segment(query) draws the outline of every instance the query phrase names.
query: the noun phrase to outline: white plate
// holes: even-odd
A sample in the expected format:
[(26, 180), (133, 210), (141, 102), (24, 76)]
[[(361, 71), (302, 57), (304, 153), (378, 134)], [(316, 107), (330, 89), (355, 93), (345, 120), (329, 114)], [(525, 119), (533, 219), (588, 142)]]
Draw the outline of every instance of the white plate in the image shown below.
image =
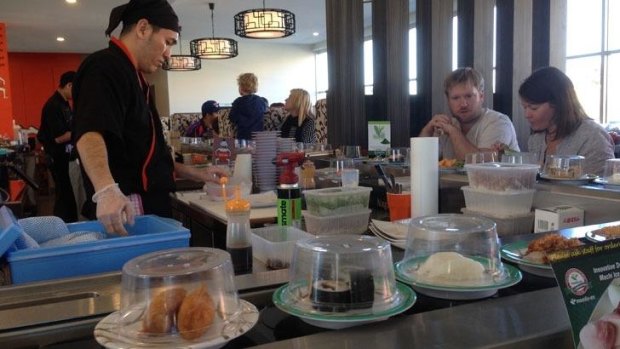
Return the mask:
[(332, 329), (341, 329), (384, 320), (401, 313), (412, 307), (418, 297), (413, 290), (406, 285), (396, 282), (396, 293), (395, 298), (397, 301), (388, 308), (371, 314), (365, 313), (349, 315), (351, 314), (316, 311), (311, 309), (301, 308), (295, 305), (292, 305), (290, 300), (286, 298), (288, 284), (282, 286), (273, 293), (272, 299), (274, 304), (281, 310), (291, 315), (297, 316), (307, 323), (317, 327)]
[(379, 230), (386, 235), (396, 240), (406, 240), (409, 228), (408, 224), (410, 220), (401, 220), (393, 222), (383, 221), (373, 219), (372, 222), (375, 226)]
[[(119, 322), (120, 312), (115, 312), (102, 319), (96, 326), (94, 332), (94, 336), (98, 343), (107, 348), (113, 349), (146, 348), (165, 349), (169, 348), (186, 349), (213, 349), (221, 347), (231, 340), (244, 334), (250, 330), (258, 321), (259, 315), (257, 308), (252, 304), (244, 300), (240, 300), (241, 312), (236, 318), (225, 324), (221, 321), (213, 325), (218, 328), (210, 328), (208, 333), (219, 332), (219, 336), (206, 341), (188, 341), (176, 336), (171, 336), (169, 341), (154, 343), (142, 341), (136, 338), (127, 336), (123, 334), (119, 326)], [(136, 326), (141, 326), (141, 322), (137, 322)]]
[(391, 244), (391, 245), (401, 249), (406, 249), (406, 240), (394, 240), (387, 236), (383, 235), (374, 225), (370, 224), (369, 226), (369, 230), (375, 235), (385, 240)]
[(458, 286), (436, 285), (420, 282), (415, 279), (407, 270), (417, 264), (421, 263), (422, 258), (413, 258), (406, 261), (402, 261), (395, 264), (395, 273), (398, 280), (411, 285), (413, 289), (420, 293), (437, 298), (453, 300), (471, 300), (484, 298), (492, 296), (500, 289), (509, 287), (514, 285), (521, 281), (522, 275), (518, 269), (506, 264), (503, 265), (506, 275), (505, 280), (500, 280), (491, 285), (481, 286)]
[(500, 254), (503, 259), (517, 264), (521, 270), (539, 276), (551, 278), (556, 278), (550, 265), (537, 263), (523, 258), (523, 253), (527, 251), (528, 241), (519, 241), (504, 245), (500, 249)]
[(585, 175), (580, 178), (560, 178), (549, 176), (548, 175), (543, 173), (544, 174), (540, 174), (540, 177), (546, 180), (564, 184), (583, 184), (595, 180), (600, 177), (590, 174)]

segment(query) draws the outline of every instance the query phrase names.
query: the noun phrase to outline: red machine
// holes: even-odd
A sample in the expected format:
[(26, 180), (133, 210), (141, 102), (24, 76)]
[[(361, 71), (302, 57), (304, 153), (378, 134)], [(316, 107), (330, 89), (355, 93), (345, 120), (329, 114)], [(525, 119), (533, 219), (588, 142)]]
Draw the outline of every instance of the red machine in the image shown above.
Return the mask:
[(279, 181), (280, 185), (296, 185), (298, 182), (298, 177), (295, 173), (295, 168), (299, 166), (304, 162), (305, 154), (301, 152), (285, 152), (277, 155), (274, 162), (276, 166), (280, 166), (285, 167), (279, 177)]

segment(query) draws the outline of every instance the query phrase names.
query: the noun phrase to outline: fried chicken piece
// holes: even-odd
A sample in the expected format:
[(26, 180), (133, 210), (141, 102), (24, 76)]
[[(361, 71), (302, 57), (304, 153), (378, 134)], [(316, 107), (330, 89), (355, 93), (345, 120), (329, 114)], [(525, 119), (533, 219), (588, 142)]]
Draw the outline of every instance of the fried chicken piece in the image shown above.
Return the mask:
[(187, 340), (193, 340), (199, 338), (207, 331), (214, 321), (215, 315), (215, 305), (205, 286), (203, 286), (198, 289), (188, 294), (183, 301), (178, 312), (178, 330), (181, 336)]
[(181, 304), (187, 293), (185, 289), (178, 287), (176, 288), (172, 288), (162, 291), (154, 297), (149, 306), (146, 315), (143, 319), (143, 330), (145, 333), (158, 334), (162, 334), (169, 333), (175, 325), (177, 312)]
[(577, 239), (569, 239), (564, 237), (559, 234), (549, 234), (551, 235), (546, 235), (538, 239), (534, 240), (529, 243), (527, 251), (525, 255), (533, 254), (537, 256), (542, 252), (542, 262), (546, 264), (549, 263), (547, 255), (553, 252), (559, 251), (582, 245), (582, 243)]

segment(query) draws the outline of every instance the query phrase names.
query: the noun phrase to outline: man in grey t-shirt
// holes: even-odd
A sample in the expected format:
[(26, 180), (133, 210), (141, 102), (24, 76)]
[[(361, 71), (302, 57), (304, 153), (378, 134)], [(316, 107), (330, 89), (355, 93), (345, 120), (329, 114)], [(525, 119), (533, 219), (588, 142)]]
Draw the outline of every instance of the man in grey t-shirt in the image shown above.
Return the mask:
[(424, 127), (419, 136), (425, 137), (440, 136), (440, 157), (448, 159), (453, 158), (464, 160), (465, 154), (495, 149), (499, 144), (503, 144), (512, 150), (519, 151), (519, 147), (514, 127), (510, 119), (505, 115), (490, 109), (481, 107), (484, 101), (484, 80), (479, 72), (471, 68), (459, 68), (450, 74), (444, 81), (444, 87), (451, 116), (443, 114), (436, 114)]

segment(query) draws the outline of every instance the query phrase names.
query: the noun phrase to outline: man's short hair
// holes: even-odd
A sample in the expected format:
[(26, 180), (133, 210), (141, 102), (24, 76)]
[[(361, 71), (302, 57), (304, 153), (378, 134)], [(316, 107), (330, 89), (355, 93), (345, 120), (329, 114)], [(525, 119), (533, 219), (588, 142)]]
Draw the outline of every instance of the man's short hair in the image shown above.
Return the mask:
[(59, 86), (62, 88), (66, 86), (68, 83), (72, 83), (76, 74), (76, 72), (74, 71), (67, 71), (61, 75), (60, 80)]
[(479, 92), (482, 93), (484, 92), (484, 79), (480, 73), (474, 69), (470, 67), (465, 67), (463, 68), (459, 68), (455, 70), (447, 76), (444, 82), (444, 91), (447, 97), (448, 95), (448, 91), (454, 86), (459, 84), (468, 83), (476, 87)]

